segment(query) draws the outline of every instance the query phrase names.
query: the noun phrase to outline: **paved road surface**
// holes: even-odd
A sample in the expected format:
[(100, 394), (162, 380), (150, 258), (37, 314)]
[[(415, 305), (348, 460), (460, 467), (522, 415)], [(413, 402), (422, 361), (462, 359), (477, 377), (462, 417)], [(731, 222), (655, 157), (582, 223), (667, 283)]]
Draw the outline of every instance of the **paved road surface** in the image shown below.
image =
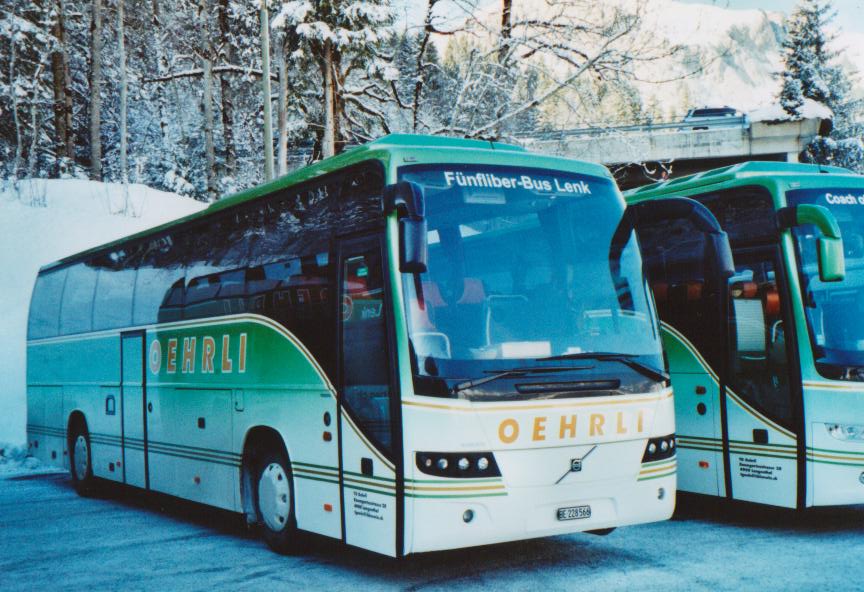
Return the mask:
[(681, 590), (806, 590), (831, 591), (864, 590), (864, 506), (816, 511), (805, 514), (754, 507), (712, 503), (696, 497), (681, 500), (674, 521), (620, 529), (605, 538), (583, 534), (416, 556), (400, 562), (319, 539), (303, 557), (284, 557), (273, 554), (233, 515), (169, 498), (119, 488), (98, 499), (79, 499), (64, 473), (0, 478), (0, 591), (33, 590), (270, 590), (445, 590), (588, 590), (592, 591)]

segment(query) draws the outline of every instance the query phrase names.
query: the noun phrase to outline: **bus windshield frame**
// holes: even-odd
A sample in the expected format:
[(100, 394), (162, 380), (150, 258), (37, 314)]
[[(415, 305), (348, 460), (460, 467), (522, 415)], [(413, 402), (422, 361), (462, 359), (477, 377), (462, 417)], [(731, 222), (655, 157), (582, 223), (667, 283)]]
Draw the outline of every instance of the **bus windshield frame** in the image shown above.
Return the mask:
[(816, 248), (816, 241), (820, 235), (814, 225), (805, 225), (791, 229), (795, 247), (795, 256), (806, 320), (817, 371), (826, 378), (841, 380), (864, 381), (864, 311), (861, 304), (864, 300), (864, 183), (850, 182), (841, 186), (827, 186), (789, 190), (786, 195), (788, 205), (814, 204), (828, 208), (836, 218), (840, 226), (846, 261), (846, 277), (839, 282), (822, 282), (819, 277)]
[(612, 237), (622, 220), (625, 204), (611, 179), (563, 171), (517, 166), (450, 164), (419, 164), (399, 167), (399, 180), (417, 183), (424, 189), (429, 233), (429, 266), (424, 274), (402, 274), (415, 394), (485, 401), (580, 397), (649, 392), (661, 388), (665, 380), (659, 325), (650, 290), (646, 284), (638, 240), (632, 231), (620, 252), (620, 274), (611, 272)]

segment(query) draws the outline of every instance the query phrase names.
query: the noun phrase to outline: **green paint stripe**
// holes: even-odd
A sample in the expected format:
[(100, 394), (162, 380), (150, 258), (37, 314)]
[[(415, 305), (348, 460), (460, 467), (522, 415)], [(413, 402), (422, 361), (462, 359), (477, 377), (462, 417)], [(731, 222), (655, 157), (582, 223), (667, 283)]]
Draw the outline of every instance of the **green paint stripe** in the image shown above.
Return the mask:
[(197, 450), (190, 450), (183, 447), (160, 444), (148, 443), (147, 448), (150, 450), (175, 452), (204, 458), (211, 458), (224, 461), (240, 463), (240, 457), (234, 457), (213, 452), (200, 452)]
[(338, 471), (337, 467), (330, 466), (317, 464), (298, 461), (293, 461), (290, 463), (294, 466), (308, 467)]
[(344, 488), (349, 489), (358, 490), (377, 494), (386, 495), (390, 497), (395, 497), (395, 493), (387, 491), (381, 491), (369, 488), (362, 487), (354, 485), (351, 485), (346, 483)]
[(158, 445), (186, 449), (192, 451), (198, 451), (234, 457), (240, 459), (243, 455), (232, 452), (202, 447), (198, 447), (153, 440), (148, 439), (147, 442), (149, 446)]
[(815, 463), (845, 466), (860, 467), (864, 467), (864, 462), (853, 461), (851, 462), (836, 461), (824, 459), (813, 458), (808, 456), (807, 461)]
[(318, 477), (330, 479), (338, 479), (338, 473), (334, 472), (326, 473), (322, 471), (311, 471), (298, 468), (291, 470), (297, 475), (301, 475), (313, 477)]
[(811, 451), (823, 452), (827, 453), (843, 455), (861, 456), (864, 457), (864, 452), (851, 451), (834, 449), (829, 449), (812, 447), (808, 447), (808, 452)]
[(194, 460), (208, 463), (234, 467), (239, 467), (241, 463), (228, 462), (220, 460), (203, 457), (192, 456), (187, 454), (150, 449), (148, 453), (159, 455), (168, 456), (190, 460)]
[(425, 495), (409, 493), (406, 493), (406, 497), (422, 499), (466, 499), (490, 497), (500, 497), (509, 495), (505, 492), (499, 493), (490, 493), (467, 495)]
[(674, 454), (668, 458), (641, 464), (641, 468), (650, 468), (664, 464), (668, 464), (672, 462), (676, 462), (676, 457)]
[(315, 481), (323, 482), (338, 485), (339, 484), (338, 480), (325, 479), (320, 477), (312, 476), (297, 473), (293, 473), (296, 477), (301, 479)]
[(360, 473), (344, 470), (343, 469), (343, 474), (361, 478), (369, 480), (381, 481), (390, 484), (395, 484), (395, 478), (383, 477), (367, 476)]
[(765, 444), (755, 443), (751, 441), (730, 440), (730, 444), (737, 444), (751, 446), (755, 447), (774, 448), (786, 448), (794, 450), (797, 450), (797, 446), (793, 444), (770, 444), (772, 443)]
[(503, 482), (503, 477), (493, 477), (491, 478), (468, 478), (438, 479), (407, 479), (404, 481), (412, 483), (435, 484), (443, 484), (450, 485), (462, 483), (466, 484), (497, 483)]
[(676, 474), (676, 470), (674, 470), (667, 473), (663, 473), (655, 475), (652, 475), (644, 477), (639, 477), (636, 481), (646, 481), (666, 477), (671, 476)]

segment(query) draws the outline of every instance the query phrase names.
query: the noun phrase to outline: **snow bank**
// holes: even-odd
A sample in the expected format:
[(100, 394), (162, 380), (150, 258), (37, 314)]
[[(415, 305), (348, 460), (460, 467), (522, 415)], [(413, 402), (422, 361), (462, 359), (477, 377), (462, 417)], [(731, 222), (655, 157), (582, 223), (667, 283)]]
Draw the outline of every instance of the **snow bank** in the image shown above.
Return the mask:
[(13, 446), (0, 444), (0, 479), (8, 477), (18, 476), (23, 474), (46, 473), (62, 472), (61, 469), (44, 465), (39, 462), (36, 458), (27, 455), (27, 451), (26, 447), (18, 446)]
[(74, 253), (200, 210), (205, 204), (190, 199), (152, 189), (142, 185), (129, 185), (127, 193), (120, 184), (100, 183), (83, 180), (24, 180), (16, 183), (0, 180), (0, 337), (0, 442), (25, 444), (26, 406), (25, 388), (26, 330), (30, 296), (37, 271), (42, 265)]

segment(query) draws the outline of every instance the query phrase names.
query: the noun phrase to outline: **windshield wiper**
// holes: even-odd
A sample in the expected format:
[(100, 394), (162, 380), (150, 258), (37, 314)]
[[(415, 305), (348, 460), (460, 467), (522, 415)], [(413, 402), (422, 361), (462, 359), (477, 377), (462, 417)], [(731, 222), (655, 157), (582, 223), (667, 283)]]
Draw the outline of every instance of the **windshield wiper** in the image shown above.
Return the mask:
[(635, 355), (610, 352), (580, 352), (553, 356), (541, 358), (537, 358), (538, 361), (581, 360), (615, 361), (623, 364), (653, 380), (664, 382), (670, 379), (669, 375), (664, 371), (645, 364), (637, 360)]
[(464, 390), (507, 377), (516, 376), (523, 376), (533, 373), (553, 373), (580, 370), (592, 368), (594, 366), (583, 366), (551, 367), (546, 366), (542, 367), (522, 367), (505, 370), (483, 378), (470, 380), (456, 384), (451, 389), (452, 394), (455, 395)]

